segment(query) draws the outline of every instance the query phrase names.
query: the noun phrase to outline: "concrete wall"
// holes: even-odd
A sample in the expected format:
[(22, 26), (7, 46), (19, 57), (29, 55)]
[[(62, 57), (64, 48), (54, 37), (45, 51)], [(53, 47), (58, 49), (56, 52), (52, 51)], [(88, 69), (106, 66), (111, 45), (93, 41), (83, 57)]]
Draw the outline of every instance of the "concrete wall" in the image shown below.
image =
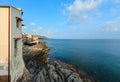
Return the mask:
[(7, 70), (8, 66), (8, 8), (4, 7), (0, 7), (0, 75), (8, 75), (8, 68)]
[(16, 82), (17, 79), (21, 76), (22, 76), (23, 72), (24, 67), (25, 68), (23, 60), (22, 49), (22, 39), (17, 40), (17, 49), (14, 48), (14, 44), (15, 46), (14, 41), (15, 43), (14, 37), (16, 36), (22, 38), (22, 30), (21, 23), (19, 27), (16, 27), (16, 17), (21, 17), (21, 11), (20, 11), (15, 8), (11, 7), (11, 40), (10, 38), (11, 42), (11, 51), (10, 49), (11, 53), (11, 72), (10, 70), (11, 76), (11, 82)]
[[(20, 17), (21, 19), (21, 12), (23, 12), (13, 7), (10, 7), (10, 15), (9, 13), (9, 6), (0, 6), (0, 77), (3, 77), (4, 74), (5, 76), (8, 75), (8, 53), (9, 55), (8, 49), (10, 49), (10, 70), (11, 82), (16, 82), (17, 80), (17, 79), (21, 78), (24, 73), (25, 69), (24, 60), (23, 62), (22, 47), (22, 39), (17, 40), (17, 48), (13, 47), (15, 46), (15, 41), (14, 37), (16, 37), (16, 36), (20, 38), (22, 38), (22, 31), (21, 22), (20, 25), (21, 26), (17, 27), (16, 22), (16, 17)], [(9, 41), (8, 37), (9, 23), (10, 22), (10, 47), (11, 48), (7, 48), (9, 47), (8, 44), (8, 39)], [(9, 14), (10, 16), (10, 20), (9, 22)], [(2, 82), (1, 79), (0, 82)]]

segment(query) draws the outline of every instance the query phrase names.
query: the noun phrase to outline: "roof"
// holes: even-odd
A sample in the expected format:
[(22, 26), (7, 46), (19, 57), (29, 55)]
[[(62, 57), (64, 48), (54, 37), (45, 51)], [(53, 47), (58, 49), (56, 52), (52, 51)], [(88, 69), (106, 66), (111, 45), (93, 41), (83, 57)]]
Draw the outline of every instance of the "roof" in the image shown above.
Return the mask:
[(0, 7), (10, 7), (10, 5), (0, 5)]
[(0, 3), (0, 7), (4, 7), (9, 8), (11, 7), (20, 11), (22, 11), (22, 9), (14, 7), (10, 5), (1, 5)]

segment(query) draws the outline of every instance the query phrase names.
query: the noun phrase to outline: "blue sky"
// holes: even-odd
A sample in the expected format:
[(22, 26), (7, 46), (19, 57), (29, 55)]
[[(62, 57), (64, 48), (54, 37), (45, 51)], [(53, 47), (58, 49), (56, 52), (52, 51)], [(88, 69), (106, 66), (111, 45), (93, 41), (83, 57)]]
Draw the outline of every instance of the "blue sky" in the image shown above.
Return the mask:
[(33, 0), (0, 0), (0, 4), (11, 5), (15, 7), (19, 7), (23, 9), (24, 13), (23, 17), (25, 26), (23, 27), (23, 31), (27, 33), (33, 34), (37, 34), (46, 36), (50, 38), (67, 39), (120, 39), (120, 0), (35, 0), (37, 1)]

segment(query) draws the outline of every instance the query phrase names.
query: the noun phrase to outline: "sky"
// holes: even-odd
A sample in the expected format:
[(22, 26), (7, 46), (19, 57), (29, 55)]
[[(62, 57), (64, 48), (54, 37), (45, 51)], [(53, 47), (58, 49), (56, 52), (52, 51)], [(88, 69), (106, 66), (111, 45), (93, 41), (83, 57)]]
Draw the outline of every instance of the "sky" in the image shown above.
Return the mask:
[(22, 17), (24, 21), (22, 22), (26, 25), (23, 27), (23, 32), (31, 34), (36, 34), (44, 36), (47, 36), (48, 38), (63, 39), (120, 39), (120, 0), (28, 0), (0, 0), (0, 4), (3, 5), (11, 5), (18, 8), (22, 8), (24, 13), (24, 14)]

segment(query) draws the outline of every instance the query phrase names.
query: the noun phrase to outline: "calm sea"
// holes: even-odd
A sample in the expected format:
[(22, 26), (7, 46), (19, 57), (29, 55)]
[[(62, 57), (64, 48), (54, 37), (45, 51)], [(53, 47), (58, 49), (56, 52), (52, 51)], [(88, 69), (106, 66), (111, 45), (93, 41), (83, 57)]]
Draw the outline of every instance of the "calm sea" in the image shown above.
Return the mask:
[(45, 41), (47, 42), (47, 43), (50, 48), (51, 46), (50, 55), (51, 53), (50, 58), (53, 59), (57, 59), (74, 65), (79, 69), (85, 72), (89, 75), (96, 78), (101, 82), (120, 82), (120, 40), (116, 40), (112, 39), (108, 40), (84, 40), (66, 39), (50, 39)]

